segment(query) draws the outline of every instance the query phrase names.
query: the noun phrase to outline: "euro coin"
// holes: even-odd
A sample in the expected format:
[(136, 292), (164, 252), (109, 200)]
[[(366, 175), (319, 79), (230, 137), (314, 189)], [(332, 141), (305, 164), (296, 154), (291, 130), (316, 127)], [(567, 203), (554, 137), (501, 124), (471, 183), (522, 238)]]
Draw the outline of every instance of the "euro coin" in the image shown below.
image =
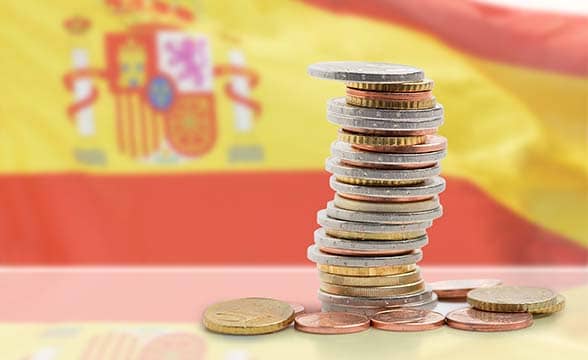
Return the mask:
[(403, 82), (416, 82), (424, 80), (424, 74), (422, 70), (412, 66), (379, 62), (340, 61), (334, 61), (332, 62), (324, 62), (312, 64), (308, 68), (309, 75), (319, 78), (343, 81), (360, 82), (390, 83)]
[(480, 288), (470, 291), (467, 296), (467, 300), (470, 305), (478, 310), (498, 312), (530, 312), (552, 306), (557, 303), (557, 293), (547, 288), (512, 286), (495, 286), (497, 287)]

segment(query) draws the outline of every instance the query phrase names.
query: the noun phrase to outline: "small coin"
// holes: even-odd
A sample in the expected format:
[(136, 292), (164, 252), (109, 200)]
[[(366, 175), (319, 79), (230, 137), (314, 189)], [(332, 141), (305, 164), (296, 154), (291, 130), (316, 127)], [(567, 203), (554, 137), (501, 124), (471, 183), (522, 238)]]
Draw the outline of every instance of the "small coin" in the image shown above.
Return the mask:
[(333, 202), (335, 206), (339, 208), (353, 211), (376, 212), (384, 212), (409, 213), (432, 210), (438, 208), (440, 205), (438, 196), (434, 196), (433, 198), (419, 201), (409, 202), (386, 202), (362, 201), (349, 199), (336, 193)]
[(326, 293), (320, 290), (318, 292), (318, 298), (323, 303), (347, 306), (355, 306), (376, 308), (397, 307), (404, 306), (411, 304), (429, 301), (433, 299), (437, 300), (437, 296), (428, 287), (424, 290), (413, 294), (390, 296), (389, 297), (373, 298), (346, 296)]
[(423, 291), (425, 288), (424, 280), (420, 280), (413, 283), (390, 286), (368, 287), (364, 287), (341, 285), (326, 283), (321, 283), (320, 289), (324, 292), (332, 294), (361, 297), (374, 298), (378, 298), (388, 296), (408, 295)]
[(205, 310), (203, 317), (203, 324), (208, 330), (219, 333), (227, 334), (250, 335), (270, 333), (281, 330), (289, 326), (294, 319), (294, 311), (289, 303), (267, 298), (243, 298), (217, 303), (210, 306)]
[(415, 223), (427, 221), (432, 221), (438, 218), (442, 215), (442, 207), (440, 206), (434, 209), (425, 211), (408, 213), (394, 212), (374, 212), (356, 211), (343, 209), (336, 206), (332, 200), (327, 203), (327, 215), (332, 218), (342, 220), (383, 224), (392, 224)]
[(330, 236), (343, 239), (362, 241), (399, 241), (412, 239), (426, 235), (426, 231), (424, 230), (409, 231), (395, 232), (375, 233), (365, 232), (349, 231), (332, 229), (325, 228), (325, 233)]
[(347, 128), (343, 127), (342, 129), (346, 131), (356, 133), (370, 135), (393, 136), (412, 136), (429, 135), (433, 135), (437, 133), (438, 129), (436, 128), (431, 128), (415, 130), (376, 130), (372, 129), (352, 128)]
[(360, 240), (362, 241), (343, 239), (329, 236), (323, 228), (318, 228), (314, 234), (314, 242), (322, 251), (335, 254), (364, 256), (383, 255), (394, 255), (410, 253), (413, 250), (419, 249), (425, 246), (428, 242), (428, 237), (425, 235), (410, 239), (404, 240), (376, 240), (372, 241), (368, 240)]
[(336, 176), (331, 176), (329, 182), (331, 189), (347, 197), (356, 196), (363, 196), (371, 198), (380, 198), (384, 199), (399, 198), (432, 197), (431, 196), (437, 195), (445, 190), (445, 180), (438, 176), (427, 179), (420, 184), (412, 186), (394, 187), (373, 187), (349, 184), (337, 181)]
[(365, 315), (371, 318), (371, 317), (380, 312), (387, 310), (401, 308), (418, 309), (431, 310), (435, 308), (437, 304), (437, 299), (434, 293), (431, 299), (415, 302), (408, 303), (401, 306), (383, 307), (370, 307), (362, 306), (344, 305), (332, 304), (325, 302), (322, 303), (322, 310), (325, 311), (350, 312)]
[(405, 146), (421, 144), (425, 143), (426, 139), (426, 135), (408, 136), (387, 136), (367, 135), (354, 133), (340, 129), (339, 128), (338, 135), (339, 141), (350, 144), (355, 145), (389, 146)]
[(468, 293), (467, 298), (468, 303), (473, 307), (480, 310), (498, 312), (530, 312), (539, 309), (555, 305), (557, 302), (557, 293), (547, 288), (512, 286), (497, 286), (494, 287), (474, 289)]
[(319, 272), (319, 275), (321, 282), (338, 285), (362, 287), (387, 286), (403, 285), (413, 283), (422, 280), (420, 270), (418, 269), (405, 273), (393, 275), (381, 276), (347, 276), (332, 274), (324, 272)]
[(381, 203), (393, 204), (394, 203), (398, 204), (407, 203), (419, 202), (428, 200), (432, 200), (435, 196), (420, 196), (398, 197), (383, 198), (361, 195), (347, 194), (339, 193), (335, 193), (338, 195), (346, 199), (351, 200), (364, 202)]
[(361, 98), (366, 99), (397, 101), (411, 101), (428, 100), (433, 98), (432, 91), (408, 92), (380, 92), (368, 91), (357, 89), (347, 87), (346, 92), (346, 96), (352, 96)]
[[(339, 118), (344, 122), (349, 122), (349, 119), (357, 120), (361, 119), (367, 121), (363, 122), (357, 122), (357, 125), (363, 124), (367, 126), (354, 126), (352, 121), (348, 124), (341, 126), (346, 127), (382, 130), (394, 130), (403, 129), (410, 130), (411, 124), (418, 129), (429, 128), (436, 128), (441, 125), (429, 126), (424, 126), (425, 124), (434, 123), (443, 119), (443, 105), (437, 104), (432, 109), (404, 110), (380, 109), (353, 106), (346, 103), (345, 97), (330, 99), (327, 104), (327, 114), (328, 120), (333, 120)], [(330, 114), (333, 119), (329, 118)]]
[(443, 159), (446, 155), (446, 150), (441, 150), (436, 152), (422, 153), (403, 153), (399, 154), (391, 153), (372, 152), (358, 149), (342, 141), (336, 141), (331, 146), (331, 152), (334, 158), (338, 158), (342, 161), (351, 164), (355, 164), (360, 167), (365, 167), (386, 168), (390, 166), (395, 166), (401, 168), (404, 166), (410, 166), (410, 168), (424, 168), (433, 165)]
[(412, 145), (400, 146), (374, 145), (353, 145), (355, 148), (368, 151), (388, 153), (426, 153), (435, 152), (439, 151), (446, 150), (447, 146), (447, 141), (444, 137), (437, 135), (426, 135), (425, 138), (426, 139), (424, 143)]
[(439, 175), (441, 170), (438, 164), (434, 166), (422, 169), (399, 170), (377, 169), (371, 169), (348, 166), (340, 162), (340, 158), (335, 157), (331, 157), (326, 160), (325, 169), (334, 175), (340, 180), (344, 178), (348, 178), (355, 179), (359, 181), (363, 180), (367, 181), (371, 180), (376, 182), (378, 181), (382, 183), (396, 181), (401, 181), (424, 180)]
[(322, 252), (320, 250), (316, 245), (311, 245), (307, 250), (307, 255), (308, 259), (318, 264), (338, 266), (361, 267), (373, 267), (386, 266), (407, 265), (416, 263), (422, 259), (422, 252), (419, 250), (415, 250), (409, 254), (393, 256), (384, 256), (354, 257), (334, 255)]
[(429, 284), (440, 299), (466, 299), (468, 292), (477, 288), (497, 286), (503, 283), (497, 279), (460, 279), (458, 280), (450, 280), (434, 282)]
[(303, 314), (296, 317), (295, 322), (295, 328), (300, 331), (319, 334), (343, 334), (354, 333), (366, 330), (370, 327), (370, 319), (364, 315), (341, 312), (321, 312), (319, 313), (315, 313)]
[(372, 323), (373, 327), (383, 330), (404, 332), (417, 331), (422, 331), (435, 329), (444, 326), (445, 320), (445, 316), (439, 313), (425, 310), (409, 309), (393, 309), (377, 313), (372, 318)]
[(436, 100), (434, 96), (430, 98), (422, 100), (402, 100), (397, 101), (393, 100), (384, 100), (372, 98), (361, 97), (347, 94), (346, 97), (346, 102), (350, 105), (369, 108), (388, 109), (408, 110), (419, 109), (428, 109), (433, 108), (436, 104)]
[(506, 331), (520, 329), (528, 327), (533, 324), (533, 316), (527, 312), (515, 313), (490, 312), (478, 310), (471, 308), (463, 308), (451, 312), (447, 315), (446, 320), (447, 325), (453, 328), (464, 330), (487, 332)]
[(368, 179), (356, 178), (345, 176), (337, 176), (336, 179), (341, 182), (354, 185), (369, 186), (379, 186), (383, 187), (398, 186), (403, 186), (418, 185), (423, 183), (424, 179), (397, 180), (377, 179)]
[[(328, 111), (327, 114), (327, 120), (331, 123), (346, 129), (351, 129), (356, 132), (376, 131), (381, 132), (396, 132), (400, 134), (406, 131), (405, 135), (411, 135), (410, 132), (418, 132), (429, 129), (436, 129), (443, 124), (443, 116), (429, 120), (379, 119), (356, 117), (347, 116)], [(386, 109), (376, 109), (353, 106), (354, 108), (372, 110), (384, 111)], [(390, 111), (411, 111), (416, 112), (425, 110), (387, 110)]]
[(400, 82), (416, 82), (424, 80), (424, 74), (422, 70), (412, 66), (379, 62), (338, 61), (332, 62), (324, 62), (312, 64), (308, 68), (308, 72), (310, 76), (326, 79), (355, 82), (393, 83)]
[(375, 83), (353, 82), (347, 82), (346, 85), (348, 88), (372, 91), (395, 92), (416, 92), (432, 90), (434, 85), (433, 80), (429, 79), (423, 79), (422, 81), (416, 82), (394, 83)]
[(338, 266), (322, 264), (316, 264), (320, 272), (324, 272), (332, 274), (348, 276), (360, 276), (364, 277), (377, 276), (383, 276), (407, 273), (413, 271), (417, 268), (416, 264), (399, 265), (393, 266), (369, 267), (356, 267)]
[(530, 311), (532, 314), (539, 315), (546, 315), (555, 313), (560, 311), (564, 309), (565, 305), (565, 297), (562, 297), (564, 296), (558, 294), (557, 296), (556, 303), (553, 305), (547, 306), (543, 308), (540, 308)]

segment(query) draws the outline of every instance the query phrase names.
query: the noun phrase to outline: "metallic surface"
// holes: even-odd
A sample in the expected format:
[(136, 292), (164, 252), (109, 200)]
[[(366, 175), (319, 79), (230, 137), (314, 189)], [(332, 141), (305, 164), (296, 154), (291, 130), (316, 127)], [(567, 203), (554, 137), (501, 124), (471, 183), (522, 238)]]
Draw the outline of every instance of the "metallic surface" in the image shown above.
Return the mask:
[(366, 240), (360, 240), (362, 241), (343, 239), (329, 236), (323, 228), (320, 228), (314, 231), (314, 241), (317, 246), (331, 248), (353, 251), (359, 252), (364, 251), (364, 252), (393, 251), (405, 252), (421, 248), (428, 243), (428, 238), (426, 235), (404, 240), (392, 240), (388, 241), (382, 240), (376, 240), (372, 241)]
[(422, 70), (412, 66), (379, 62), (341, 61), (334, 61), (332, 62), (324, 62), (312, 64), (308, 68), (308, 74), (314, 77), (325, 79), (356, 82), (394, 83), (399, 82), (418, 82), (424, 80), (424, 74)]
[(374, 198), (395, 198), (424, 197), (422, 196), (430, 197), (439, 194), (445, 190), (445, 180), (438, 176), (427, 179), (421, 184), (412, 186), (396, 187), (371, 187), (351, 184), (347, 184), (337, 181), (335, 176), (331, 176), (329, 180), (330, 187), (337, 192), (345, 195), (366, 196)]
[(446, 320), (447, 325), (454, 328), (463, 330), (487, 332), (506, 331), (520, 329), (528, 327), (533, 324), (533, 316), (529, 313), (524, 312), (518, 313), (512, 313), (490, 312), (478, 310), (471, 308), (463, 308), (451, 312), (447, 315)]
[(426, 140), (424, 143), (412, 145), (400, 146), (372, 145), (352, 145), (356, 148), (368, 151), (390, 153), (426, 153), (439, 151), (447, 149), (447, 141), (444, 137), (437, 135), (425, 135)]
[(295, 329), (305, 332), (319, 334), (345, 334), (354, 333), (366, 330), (370, 328), (370, 320), (367, 316), (356, 314), (341, 312), (322, 312), (316, 313), (303, 314), (296, 317), (295, 322)]
[(336, 207), (343, 209), (354, 211), (377, 212), (385, 212), (406, 213), (426, 211), (432, 210), (440, 206), (439, 200), (437, 196), (430, 199), (420, 201), (408, 202), (384, 202), (362, 201), (350, 199), (335, 193), (333, 202)]
[(475, 289), (469, 292), (467, 296), (468, 303), (474, 308), (485, 311), (504, 312), (529, 312), (555, 305), (557, 302), (557, 293), (552, 290), (546, 288), (515, 286), (495, 286), (497, 287)]
[(418, 269), (405, 273), (393, 275), (381, 276), (347, 276), (325, 273), (327, 272), (319, 272), (319, 277), (321, 282), (339, 285), (360, 287), (387, 286), (392, 286), (412, 283), (421, 280), (421, 276), (420, 269)]
[(466, 299), (468, 292), (477, 288), (497, 286), (502, 284), (502, 281), (497, 279), (460, 279), (456, 280), (447, 280), (430, 283), (429, 284), (433, 290), (438, 296), (441, 299)]
[(389, 100), (383, 100), (379, 99), (362, 97), (351, 95), (346, 95), (346, 102), (351, 105), (370, 108), (387, 109), (409, 110), (424, 109), (429, 109), (434, 107), (436, 103), (435, 97), (422, 100), (407, 100), (403, 101)]
[(443, 159), (446, 155), (446, 150), (441, 150), (436, 152), (420, 153), (410, 154), (412, 153), (400, 153), (402, 154), (390, 153), (372, 152), (358, 149), (343, 141), (337, 141), (331, 144), (331, 154), (335, 157), (346, 161), (350, 161), (358, 163), (372, 164), (377, 166), (388, 165), (415, 164), (413, 165), (435, 163)]
[(372, 318), (372, 326), (378, 329), (390, 331), (408, 332), (413, 331), (422, 331), (435, 329), (444, 326), (445, 322), (445, 316), (439, 313), (431, 311), (412, 309), (393, 309), (377, 313)]
[(376, 256), (354, 257), (334, 255), (322, 252), (320, 250), (317, 245), (310, 245), (307, 250), (307, 255), (308, 259), (318, 264), (348, 267), (373, 267), (388, 266), (407, 265), (416, 263), (422, 259), (422, 252), (419, 250), (415, 250), (411, 253), (403, 255), (391, 256)]
[(348, 88), (372, 91), (395, 92), (415, 92), (432, 90), (434, 86), (434, 81), (430, 79), (423, 79), (422, 81), (416, 82), (392, 83), (374, 83), (352, 82), (347, 82), (346, 85)]
[(346, 276), (357, 276), (361, 277), (382, 276), (401, 274), (411, 272), (418, 268), (415, 264), (400, 265), (392, 266), (370, 267), (358, 267), (336, 266), (331, 265), (317, 264), (318, 271), (332, 274)]
[(332, 294), (348, 296), (373, 298), (377, 298), (389, 296), (395, 296), (412, 294), (423, 291), (425, 287), (424, 281), (422, 279), (413, 283), (390, 286), (368, 287), (351, 286), (326, 283), (322, 283), (320, 287), (321, 291)]
[(341, 163), (337, 157), (329, 157), (326, 161), (325, 168), (327, 171), (333, 174), (338, 178), (349, 178), (361, 180), (376, 180), (380, 181), (407, 180), (422, 180), (439, 175), (441, 169), (439, 165), (422, 169), (398, 170), (376, 169), (369, 169), (349, 166)]
[(409, 101), (426, 100), (432, 98), (432, 93), (430, 90), (415, 92), (399, 92), (369, 91), (351, 88), (347, 86), (346, 93), (347, 96), (353, 96), (366, 99), (384, 100), (399, 101)]
[(432, 221), (438, 218), (442, 215), (442, 207), (440, 206), (435, 209), (417, 212), (374, 212), (358, 211), (343, 209), (336, 206), (333, 201), (328, 201), (326, 211), (328, 216), (332, 218), (342, 220), (364, 222), (382, 224), (392, 224), (415, 223), (427, 221)]
[(417, 223), (405, 224), (387, 224), (365, 223), (335, 219), (328, 216), (326, 210), (320, 210), (317, 214), (317, 220), (318, 224), (328, 229), (354, 232), (369, 233), (376, 233), (380, 234), (408, 232), (424, 230), (432, 225), (432, 221), (425, 221)]
[(426, 140), (426, 135), (408, 136), (383, 136), (359, 134), (346, 131), (340, 129), (338, 133), (338, 140), (348, 144), (357, 145), (387, 146), (406, 146), (419, 144), (423, 144)]

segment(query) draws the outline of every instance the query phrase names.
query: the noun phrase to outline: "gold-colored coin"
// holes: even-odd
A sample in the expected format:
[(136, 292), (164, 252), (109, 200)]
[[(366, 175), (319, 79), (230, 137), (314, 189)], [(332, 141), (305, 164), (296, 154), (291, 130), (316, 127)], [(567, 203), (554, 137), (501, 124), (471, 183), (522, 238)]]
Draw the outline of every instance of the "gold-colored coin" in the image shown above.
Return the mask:
[(337, 295), (360, 297), (385, 297), (392, 296), (407, 295), (422, 291), (426, 288), (423, 279), (414, 283), (391, 286), (369, 287), (362, 287), (338, 285), (327, 283), (321, 283), (320, 289), (325, 292)]
[(415, 264), (375, 267), (349, 267), (329, 265), (321, 264), (317, 265), (319, 271), (337, 275), (350, 276), (370, 277), (371, 276), (383, 276), (401, 274), (414, 271), (417, 267)]
[(372, 108), (390, 109), (399, 110), (407, 110), (426, 109), (433, 108), (436, 104), (436, 100), (433, 96), (431, 99), (412, 101), (395, 101), (391, 100), (371, 99), (350, 95), (346, 95), (346, 100), (347, 104), (356, 106)]
[(358, 134), (347, 132), (339, 129), (338, 138), (340, 141), (354, 145), (386, 146), (407, 146), (423, 144), (425, 143), (427, 138), (426, 135), (406, 136), (381, 136)]
[(420, 270), (418, 268), (413, 271), (405, 273), (385, 276), (372, 276), (368, 277), (362, 276), (348, 276), (326, 273), (328, 272), (319, 272), (319, 277), (322, 282), (337, 285), (361, 287), (368, 287), (391, 286), (411, 284), (421, 280)]
[(334, 205), (339, 208), (353, 211), (368, 212), (418, 212), (432, 210), (438, 208), (440, 204), (438, 198), (436, 197), (432, 199), (410, 202), (396, 202), (398, 203), (383, 202), (363, 201), (348, 199), (335, 193), (334, 201)]
[(497, 286), (495, 287), (480, 288), (472, 290), (468, 293), (467, 298), (468, 303), (473, 307), (480, 310), (496, 312), (530, 312), (551, 307), (557, 304), (557, 293), (547, 288), (512, 286)]
[(277, 300), (266, 298), (243, 298), (217, 303), (210, 306), (205, 310), (203, 317), (203, 323), (205, 327), (211, 331), (224, 334), (245, 335), (251, 335), (271, 333), (281, 330), (289, 326), (293, 322), (295, 315), (293, 308), (290, 304)]
[(557, 295), (556, 303), (553, 305), (538, 309), (530, 311), (533, 314), (542, 315), (546, 315), (555, 313), (560, 311), (564, 309), (565, 305), (565, 299), (566, 298), (561, 295)]
[(416, 238), (424, 235), (427, 233), (423, 230), (415, 231), (398, 232), (390, 233), (374, 233), (360, 232), (340, 230), (330, 229), (325, 229), (326, 234), (330, 236), (339, 238), (357, 240), (404, 240)]
[(373, 83), (351, 82), (346, 83), (347, 87), (355, 89), (371, 91), (390, 92), (413, 92), (428, 91), (432, 90), (434, 85), (434, 81), (429, 79), (425, 79), (419, 82), (393, 83)]
[(353, 185), (372, 186), (380, 186), (384, 187), (395, 186), (418, 185), (424, 183), (425, 179), (396, 180), (380, 179), (363, 179), (344, 176), (336, 176), (337, 181)]

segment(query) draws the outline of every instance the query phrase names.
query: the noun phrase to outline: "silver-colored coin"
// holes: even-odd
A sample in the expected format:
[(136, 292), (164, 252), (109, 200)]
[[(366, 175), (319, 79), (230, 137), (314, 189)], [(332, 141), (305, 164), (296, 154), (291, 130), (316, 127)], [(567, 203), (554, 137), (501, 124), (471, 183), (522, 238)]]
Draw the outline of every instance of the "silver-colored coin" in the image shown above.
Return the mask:
[(327, 215), (327, 211), (323, 209), (317, 213), (317, 221), (319, 225), (327, 229), (331, 229), (341, 231), (347, 231), (365, 233), (399, 233), (423, 230), (425, 230), (432, 225), (432, 221), (425, 221), (416, 223), (398, 224), (386, 224), (370, 223), (342, 220), (332, 218)]
[(332, 237), (326, 234), (325, 230), (322, 227), (314, 231), (314, 241), (317, 246), (321, 248), (330, 248), (354, 251), (386, 251), (390, 250), (399, 251), (406, 251), (419, 249), (428, 244), (428, 237), (425, 235), (411, 239), (403, 240), (392, 240), (388, 241), (382, 240), (373, 241), (365, 240), (360, 241), (343, 239)]
[(372, 82), (383, 83), (406, 82), (416, 82), (424, 79), (424, 72), (418, 68), (406, 65), (375, 62), (343, 61), (336, 61), (332, 62), (324, 62), (312, 64), (308, 68), (309, 75), (320, 78), (344, 81), (359, 82)]
[(431, 167), (420, 169), (404, 169), (400, 170), (364, 168), (357, 167), (346, 165), (340, 162), (340, 159), (336, 157), (329, 157), (326, 161), (325, 169), (329, 172), (337, 176), (368, 180), (422, 180), (439, 175), (441, 171), (440, 165), (438, 164)]
[(337, 193), (335, 193), (333, 202), (335, 206), (339, 208), (353, 211), (376, 212), (384, 212), (407, 213), (426, 211), (435, 209), (440, 206), (439, 197), (435, 195), (433, 198), (425, 200), (408, 202), (382, 202), (364, 201), (348, 199), (343, 197)]
[(396, 224), (415, 223), (427, 221), (431, 221), (438, 218), (442, 215), (442, 207), (440, 206), (432, 210), (410, 213), (382, 212), (370, 212), (347, 210), (336, 207), (333, 201), (328, 201), (326, 211), (328, 217), (341, 220), (383, 224)]
[(310, 245), (307, 250), (307, 258), (317, 264), (350, 267), (369, 267), (390, 266), (414, 264), (422, 259), (422, 253), (419, 249), (413, 252), (405, 255), (389, 256), (372, 256), (366, 257), (352, 256), (342, 256), (325, 253), (321, 251), (317, 245)]
[(414, 302), (410, 303), (400, 306), (378, 307), (350, 306), (331, 304), (324, 302), (322, 304), (322, 311), (329, 312), (348, 312), (360, 314), (370, 317), (381, 311), (393, 309), (402, 307), (428, 310), (432, 310), (436, 307), (437, 303), (437, 297), (433, 292), (433, 297), (428, 300)]
[(437, 195), (445, 190), (445, 180), (438, 176), (427, 179), (422, 183), (417, 185), (392, 187), (371, 186), (353, 185), (337, 181), (336, 176), (331, 176), (329, 183), (331, 188), (335, 191), (342, 194), (348, 194), (358, 196), (367, 196), (377, 198), (399, 198), (421, 196), (432, 196)]
[(377, 165), (412, 164), (418, 164), (438, 162), (446, 156), (446, 150), (427, 153), (409, 153), (405, 154), (397, 153), (385, 153), (365, 151), (357, 149), (347, 143), (341, 141), (337, 141), (331, 144), (331, 153), (333, 156), (347, 161)]
[(429, 301), (437, 298), (428, 285), (423, 291), (412, 294), (386, 297), (376, 298), (356, 297), (332, 294), (324, 292), (320, 290), (318, 292), (318, 298), (323, 303), (345, 306), (376, 307), (393, 307), (404, 306), (408, 304)]
[(395, 121), (378, 119), (359, 118), (340, 115), (331, 112), (327, 112), (327, 120), (331, 123), (347, 129), (360, 129), (367, 130), (390, 131), (409, 131), (430, 129), (435, 128), (439, 128), (443, 123), (443, 118), (439, 118), (434, 120), (430, 120), (415, 122), (415, 121), (393, 120)]
[(327, 113), (352, 118), (358, 118), (376, 121), (386, 121), (390, 123), (399, 122), (429, 122), (443, 119), (444, 110), (442, 105), (437, 103), (434, 108), (428, 109), (399, 110), (371, 108), (348, 105), (345, 97), (339, 97), (328, 100), (327, 105)]

